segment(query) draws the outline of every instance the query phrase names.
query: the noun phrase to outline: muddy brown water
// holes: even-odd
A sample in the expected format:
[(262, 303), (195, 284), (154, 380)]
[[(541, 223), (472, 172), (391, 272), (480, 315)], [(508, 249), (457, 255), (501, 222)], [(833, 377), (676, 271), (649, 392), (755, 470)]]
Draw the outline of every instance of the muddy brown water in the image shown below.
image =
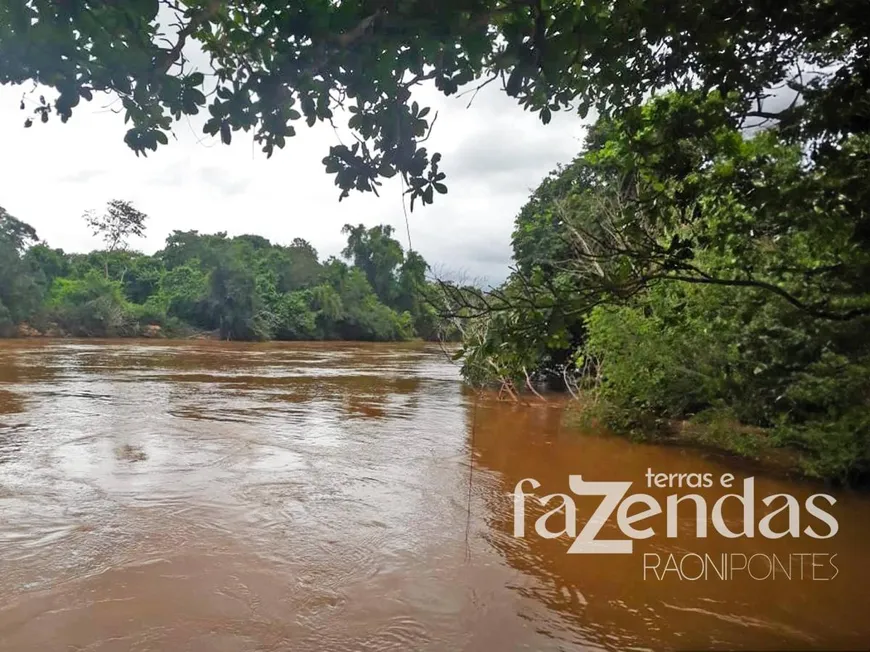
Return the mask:
[[(623, 438), (579, 433), (563, 427), (561, 396), (512, 405), (463, 389), (456, 367), (432, 344), (243, 344), (203, 342), (0, 341), (0, 650), (80, 651), (181, 650), (250, 651), (435, 650), (862, 649), (870, 645), (869, 568), (870, 496), (759, 475), (713, 454), (632, 443)], [(538, 494), (568, 491), (568, 475), (599, 481), (632, 481), (632, 489), (663, 498), (675, 490), (646, 490), (646, 470), (669, 473), (733, 473), (737, 481), (754, 474), (756, 497), (786, 492), (802, 504), (811, 493), (830, 492), (839, 532), (828, 540), (697, 537), (691, 509), (679, 514), (679, 536), (667, 538), (661, 516), (652, 538), (635, 541), (633, 554), (567, 554), (570, 537), (540, 538), (533, 525), (544, 509), (527, 498), (526, 537), (514, 537), (514, 485), (527, 476), (542, 483)], [(694, 552), (711, 558), (762, 555), (754, 574), (762, 577), (765, 558), (791, 565), (791, 575), (757, 580), (743, 572), (692, 579), (700, 562), (693, 558), (685, 575), (644, 573), (649, 553), (679, 559)], [(578, 524), (581, 528), (600, 499), (577, 499)], [(611, 517), (598, 538), (620, 537)], [(714, 499), (728, 490), (714, 488), (691, 490)], [(726, 509), (726, 523), (741, 520)]]

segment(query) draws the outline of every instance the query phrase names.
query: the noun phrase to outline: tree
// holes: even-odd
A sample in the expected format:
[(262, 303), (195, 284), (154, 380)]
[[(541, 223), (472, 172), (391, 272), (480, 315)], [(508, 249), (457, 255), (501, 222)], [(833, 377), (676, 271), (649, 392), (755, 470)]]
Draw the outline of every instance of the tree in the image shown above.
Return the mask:
[(347, 259), (352, 259), (355, 266), (362, 270), (380, 300), (390, 306), (396, 298), (397, 290), (396, 270), (403, 261), (403, 251), (399, 242), (392, 237), (394, 230), (390, 225), (380, 225), (367, 229), (361, 224), (355, 227), (346, 223), (341, 232), (348, 235), (347, 245), (341, 253)]
[(143, 304), (157, 292), (162, 277), (165, 272), (162, 262), (159, 258), (143, 255), (138, 255), (130, 259), (128, 268), (123, 276), (122, 282), (125, 294), (133, 303)]
[(35, 243), (38, 239), (36, 232), (31, 226), (14, 217), (7, 212), (4, 208), (0, 207), (0, 240), (12, 248), (19, 254), (23, 254), (25, 250), (30, 244)]
[(593, 132), (589, 150), (574, 164), (583, 171), (578, 184), (551, 205), (566, 246), (556, 250), (557, 257), (540, 259), (572, 274), (592, 302), (606, 294), (610, 300), (627, 297), (661, 281), (757, 288), (817, 319), (848, 320), (870, 315), (870, 223), (866, 213), (870, 194), (861, 180), (870, 172), (870, 136), (852, 135), (842, 139), (836, 151), (807, 158), (805, 149), (775, 128), (748, 136), (737, 126), (730, 108), (735, 98), (713, 93), (705, 95), (683, 93), (656, 98), (619, 119), (602, 121)]
[(165, 247), (157, 254), (164, 262), (167, 269), (172, 269), (178, 266), (185, 265), (195, 260), (200, 264), (207, 266), (215, 265), (220, 252), (227, 246), (229, 240), (226, 232), (218, 232), (214, 234), (200, 234), (197, 230), (185, 231), (174, 230), (166, 240)]
[(216, 315), (221, 338), (228, 340), (259, 340), (271, 338), (273, 325), (270, 314), (265, 311), (262, 298), (256, 288), (256, 279), (252, 271), (243, 265), (236, 259), (226, 257), (219, 262), (211, 272), (209, 280), (209, 300), (212, 312)]
[(134, 208), (130, 202), (119, 200), (110, 200), (107, 205), (106, 211), (101, 214), (91, 211), (86, 212), (83, 217), (95, 236), (100, 235), (104, 241), (106, 257), (104, 271), (107, 280), (109, 276), (108, 255), (118, 250), (127, 250), (129, 237), (140, 237), (144, 234), (147, 215)]
[(322, 268), (316, 251), (306, 240), (299, 238), (295, 238), (290, 246), (284, 247), (277, 247), (270, 252), (271, 264), (276, 270), (278, 276), (277, 285), (280, 292), (288, 292), (309, 287), (315, 284), (322, 274)]
[(19, 220), (0, 207), (0, 335), (7, 335), (13, 332), (15, 326), (32, 315), (37, 308), (43, 296), (32, 268), (23, 258), (26, 248), (37, 240), (36, 231), (29, 225)]
[[(413, 88), (427, 81), (449, 96), (474, 80), (499, 81), (507, 94), (548, 123), (554, 111), (571, 108), (584, 116), (591, 108), (603, 115), (616, 114), (663, 89), (735, 92), (741, 97), (740, 118), (751, 121), (776, 120), (797, 134), (810, 135), (821, 150), (846, 134), (866, 132), (870, 125), (870, 37), (865, 4), (859, 0), (797, 0), (786, 5), (768, 0), (724, 3), (718, 0), (549, 0), (313, 0), (248, 2), (241, 0), (142, 0), (114, 3), (9, 0), (0, 9), (0, 83), (36, 82), (58, 90), (53, 103), (42, 98), (32, 112), (43, 122), (54, 112), (65, 122), (79, 103), (105, 91), (118, 96), (130, 128), (124, 139), (139, 154), (168, 143), (173, 122), (208, 109), (204, 130), (228, 144), (237, 130), (251, 131), (268, 156), (296, 134), (297, 124), (331, 120), (340, 106), (351, 111), (350, 127), (358, 138), (353, 146), (335, 145), (323, 160), (345, 197), (351, 190), (376, 191), (382, 177), (403, 176), (413, 200), (431, 203), (435, 193), (446, 192), (438, 156), (422, 146), (436, 118), (410, 98)], [(775, 111), (764, 99), (787, 84), (803, 99)], [(197, 46), (209, 56), (212, 71), (191, 70), (184, 53), (187, 46)]]
[(211, 329), (215, 326), (209, 315), (208, 304), (209, 282), (207, 274), (194, 265), (180, 265), (166, 271), (160, 280), (159, 292), (165, 301), (167, 314), (195, 327)]
[(69, 275), (71, 266), (69, 259), (62, 249), (53, 249), (43, 242), (30, 246), (27, 250), (24, 257), (27, 262), (40, 276), (40, 280), (47, 288), (55, 278)]
[(409, 312), (416, 316), (420, 311), (420, 306), (426, 284), (426, 273), (428, 269), (428, 265), (423, 257), (414, 250), (408, 251), (399, 271), (395, 304), (397, 309)]
[(50, 311), (52, 320), (66, 332), (76, 336), (93, 337), (112, 337), (125, 334), (127, 323), (126, 302), (119, 282), (107, 279), (97, 271), (93, 269), (81, 279), (57, 278), (53, 281), (47, 299), (47, 306)]

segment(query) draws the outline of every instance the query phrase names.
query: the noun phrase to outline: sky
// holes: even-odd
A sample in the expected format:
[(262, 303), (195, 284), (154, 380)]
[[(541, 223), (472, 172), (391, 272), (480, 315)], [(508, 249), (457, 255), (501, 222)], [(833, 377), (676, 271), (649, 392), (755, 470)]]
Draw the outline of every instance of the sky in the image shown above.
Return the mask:
[[(408, 240), (399, 179), (385, 181), (379, 196), (354, 193), (339, 203), (333, 177), (325, 173), (321, 161), (331, 145), (352, 140), (347, 133), (337, 133), (327, 124), (297, 125), (298, 135), (267, 160), (247, 132), (235, 132), (230, 147), (201, 133), (202, 115), (176, 122), (170, 144), (139, 158), (122, 141), (127, 128), (108, 95), (78, 107), (66, 125), (54, 116), (46, 125), (36, 119), (31, 129), (22, 128), (43, 90), (29, 85), (0, 87), (0, 139), (4, 152), (0, 166), (0, 205), (12, 215), (32, 225), (42, 240), (70, 252), (86, 252), (101, 246), (82, 220), (83, 211), (102, 208), (111, 199), (129, 200), (148, 216), (146, 237), (131, 242), (131, 247), (150, 254), (161, 248), (171, 230), (225, 231), (232, 235), (255, 233), (282, 245), (299, 236), (311, 242), (323, 259), (338, 254), (346, 242), (340, 231), (343, 224), (392, 224), (401, 243), (407, 248)], [(441, 276), (497, 284), (507, 275), (511, 261), (510, 239), (514, 218), (540, 180), (559, 163), (568, 163), (582, 147), (585, 125), (575, 114), (557, 113), (549, 125), (542, 125), (536, 114), (525, 112), (492, 83), (478, 93), (471, 108), (466, 108), (471, 96), (446, 98), (433, 88), (422, 88), (413, 98), (439, 112), (438, 120), (426, 147), (443, 155), (441, 170), (447, 174), (448, 195), (436, 196), (435, 204), (408, 212), (411, 243)], [(18, 107), (26, 90), (25, 112)]]

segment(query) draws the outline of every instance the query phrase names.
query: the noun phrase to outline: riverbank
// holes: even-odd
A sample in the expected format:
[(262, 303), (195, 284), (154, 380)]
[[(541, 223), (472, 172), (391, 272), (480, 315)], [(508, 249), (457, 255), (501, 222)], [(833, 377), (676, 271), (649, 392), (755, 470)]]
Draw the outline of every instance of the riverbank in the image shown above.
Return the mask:
[(865, 475), (837, 476), (824, 473), (817, 460), (797, 447), (783, 443), (781, 434), (772, 428), (764, 428), (741, 423), (726, 411), (708, 410), (689, 419), (662, 419), (648, 413), (630, 424), (623, 422), (619, 428), (612, 425), (618, 418), (612, 410), (588, 395), (580, 395), (566, 408), (564, 420), (567, 427), (586, 433), (595, 432), (661, 446), (696, 450), (720, 458), (730, 464), (735, 464), (746, 470), (792, 480), (818, 481), (831, 485), (847, 485), (854, 488), (867, 488), (869, 478)]
[[(119, 334), (108, 336), (97, 334), (90, 336), (67, 332), (54, 323), (42, 330), (35, 328), (29, 324), (25, 323), (20, 325), (7, 337), (0, 336), (0, 340), (5, 339), (55, 339), (114, 340), (125, 341), (139, 339), (186, 340), (230, 341), (221, 336), (220, 330), (201, 330), (190, 327), (172, 328), (166, 328), (156, 324), (136, 325)], [(369, 342), (374, 340), (356, 339), (324, 338), (309, 338), (303, 339), (240, 340), (235, 341), (314, 342)], [(443, 340), (409, 337), (391, 342), (438, 342)]]
[[(125, 332), (109, 339), (133, 339), (137, 338), (160, 339), (202, 339), (221, 340), (219, 330), (209, 331), (203, 331), (190, 328), (168, 329), (156, 324), (134, 324)], [(33, 338), (63, 339), (81, 338), (82, 335), (69, 333), (58, 325), (53, 323), (40, 330), (27, 323), (20, 323), (11, 336), (24, 339)], [(94, 338), (105, 339), (105, 336), (95, 334)]]

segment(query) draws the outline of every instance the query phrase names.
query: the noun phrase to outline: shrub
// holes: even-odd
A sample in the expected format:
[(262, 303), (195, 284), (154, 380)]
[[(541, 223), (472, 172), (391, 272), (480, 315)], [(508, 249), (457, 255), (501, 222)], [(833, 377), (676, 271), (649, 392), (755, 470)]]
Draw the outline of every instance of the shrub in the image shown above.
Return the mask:
[(124, 299), (119, 283), (106, 279), (96, 271), (92, 271), (82, 279), (55, 278), (50, 288), (47, 306), (50, 318), (69, 334), (79, 336), (100, 336), (105, 337), (131, 334), (132, 326), (128, 311), (128, 305)]

